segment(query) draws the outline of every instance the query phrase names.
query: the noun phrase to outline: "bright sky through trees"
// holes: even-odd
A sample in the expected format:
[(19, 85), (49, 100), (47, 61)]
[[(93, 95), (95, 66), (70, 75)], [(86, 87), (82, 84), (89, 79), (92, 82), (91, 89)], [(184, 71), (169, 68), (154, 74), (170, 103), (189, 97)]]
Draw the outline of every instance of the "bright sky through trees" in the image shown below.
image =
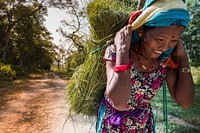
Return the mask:
[[(46, 21), (45, 24), (47, 28), (52, 34), (51, 36), (54, 38), (53, 43), (56, 43), (54, 44), (58, 45), (64, 41), (64, 39), (61, 34), (60, 34), (56, 31), (61, 25), (61, 21), (65, 19), (66, 20), (70, 19), (70, 16), (68, 15), (67, 14), (65, 11), (54, 8), (49, 8), (48, 11), (48, 16), (45, 17)], [(67, 30), (66, 28), (65, 30)]]

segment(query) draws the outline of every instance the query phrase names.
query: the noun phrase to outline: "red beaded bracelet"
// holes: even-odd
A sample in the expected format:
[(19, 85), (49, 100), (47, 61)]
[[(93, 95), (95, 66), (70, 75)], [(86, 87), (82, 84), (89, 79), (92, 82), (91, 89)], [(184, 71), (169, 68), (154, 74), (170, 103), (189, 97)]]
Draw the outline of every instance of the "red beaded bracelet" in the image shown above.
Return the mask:
[(125, 64), (127, 65), (120, 65), (114, 66), (114, 71), (116, 72), (123, 71), (131, 69), (131, 65), (129, 64)]

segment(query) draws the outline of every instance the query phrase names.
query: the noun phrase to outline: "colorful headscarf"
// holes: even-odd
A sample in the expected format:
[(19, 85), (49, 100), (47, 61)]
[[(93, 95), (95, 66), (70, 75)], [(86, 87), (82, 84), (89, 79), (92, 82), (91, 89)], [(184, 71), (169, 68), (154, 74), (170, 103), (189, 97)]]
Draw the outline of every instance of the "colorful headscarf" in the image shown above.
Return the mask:
[[(137, 28), (141, 27), (142, 25), (151, 26), (162, 26), (181, 25), (187, 27), (188, 24), (190, 20), (190, 16), (188, 11), (186, 8), (184, 1), (180, 0), (146, 0), (145, 4), (142, 10), (131, 13), (129, 22), (132, 26), (133, 33), (132, 42), (132, 43), (137, 42), (139, 38), (137, 34)], [(169, 50), (162, 54), (161, 57), (162, 60), (166, 60), (173, 50), (174, 49), (169, 49)]]
[(142, 25), (153, 26), (163, 26), (180, 25), (187, 26), (190, 19), (189, 13), (183, 1), (181, 0), (146, 0), (146, 2), (143, 8), (142, 12), (132, 24), (132, 30), (134, 30), (142, 26)]

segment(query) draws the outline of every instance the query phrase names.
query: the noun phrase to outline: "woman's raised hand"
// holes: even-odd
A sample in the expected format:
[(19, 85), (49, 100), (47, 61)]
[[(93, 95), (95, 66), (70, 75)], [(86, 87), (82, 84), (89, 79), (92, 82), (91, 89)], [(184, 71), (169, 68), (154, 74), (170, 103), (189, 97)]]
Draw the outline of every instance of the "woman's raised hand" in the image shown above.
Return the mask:
[(174, 50), (173, 55), (177, 61), (177, 63), (180, 63), (181, 60), (188, 60), (188, 56), (186, 51), (183, 45), (182, 40), (180, 40), (178, 44), (176, 46)]
[(119, 51), (129, 51), (131, 42), (132, 33), (132, 29), (131, 25), (127, 25), (123, 27), (116, 35), (114, 41), (115, 47), (116, 45), (116, 50)]

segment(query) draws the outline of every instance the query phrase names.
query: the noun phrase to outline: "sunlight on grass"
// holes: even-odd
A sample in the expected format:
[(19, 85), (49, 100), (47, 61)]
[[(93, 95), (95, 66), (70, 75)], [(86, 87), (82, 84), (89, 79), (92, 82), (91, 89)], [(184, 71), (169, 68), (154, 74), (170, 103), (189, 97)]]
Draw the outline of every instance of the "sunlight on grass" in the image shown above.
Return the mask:
[(191, 67), (191, 70), (193, 78), (195, 84), (199, 84), (200, 86), (200, 67), (196, 67), (195, 69), (195, 67)]
[(43, 77), (43, 73), (34, 73), (27, 75), (31, 78), (39, 78)]
[(19, 83), (24, 83), (24, 80), (22, 79), (18, 79), (16, 80), (12, 83), (21, 84)]

